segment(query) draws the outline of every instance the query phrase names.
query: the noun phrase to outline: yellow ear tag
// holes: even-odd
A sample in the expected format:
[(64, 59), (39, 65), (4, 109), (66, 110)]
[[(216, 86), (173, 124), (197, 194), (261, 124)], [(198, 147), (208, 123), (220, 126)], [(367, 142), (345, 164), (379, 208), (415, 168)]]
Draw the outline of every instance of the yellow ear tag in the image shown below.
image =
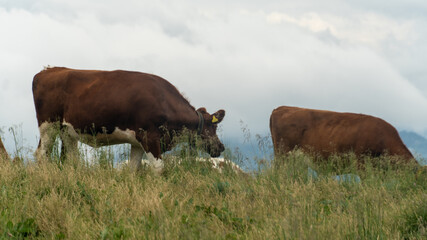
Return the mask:
[(218, 121), (218, 119), (214, 116), (213, 115), (212, 122), (213, 123), (219, 122)]

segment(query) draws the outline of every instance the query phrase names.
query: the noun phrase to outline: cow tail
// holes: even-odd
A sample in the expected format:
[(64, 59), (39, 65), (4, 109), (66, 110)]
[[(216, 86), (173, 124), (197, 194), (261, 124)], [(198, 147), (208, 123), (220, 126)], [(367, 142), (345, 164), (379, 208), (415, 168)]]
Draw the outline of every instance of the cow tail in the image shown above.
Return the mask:
[(36, 92), (39, 80), (39, 75), (41, 72), (37, 74), (33, 77), (32, 88), (33, 96), (35, 92)]
[(32, 84), (32, 89), (33, 95), (36, 90), (38, 80), (36, 76), (34, 76)]

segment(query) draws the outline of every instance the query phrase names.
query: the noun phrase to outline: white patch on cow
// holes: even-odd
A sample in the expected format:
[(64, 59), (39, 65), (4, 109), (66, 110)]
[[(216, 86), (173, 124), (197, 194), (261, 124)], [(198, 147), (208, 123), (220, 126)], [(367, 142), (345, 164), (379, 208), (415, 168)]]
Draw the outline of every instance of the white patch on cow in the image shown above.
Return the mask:
[[(195, 159), (198, 162), (207, 162), (211, 163), (213, 169), (219, 170), (217, 171), (221, 174), (223, 170), (226, 165), (230, 166), (233, 171), (238, 174), (246, 173), (239, 166), (230, 160), (229, 160), (222, 158), (201, 158), (199, 157)], [(155, 172), (160, 173), (164, 166), (163, 160), (154, 158), (154, 156), (150, 153), (147, 154), (148, 159), (142, 159), (141, 161), (142, 165), (144, 165), (152, 168)], [(182, 163), (182, 159), (175, 156), (168, 156), (167, 159), (176, 163), (176, 164), (180, 164)], [(126, 165), (130, 162), (126, 160), (118, 165), (118, 168), (121, 168)]]
[(40, 160), (45, 156), (47, 155), (47, 148), (52, 145), (55, 140), (56, 139), (51, 136), (52, 134), (51, 132), (54, 126), (54, 123), (44, 122), (39, 126), (40, 138), (40, 144), (35, 153), (37, 159)]
[[(139, 162), (137, 162), (138, 160), (136, 159), (132, 160), (132, 156), (129, 162), (129, 160), (122, 161), (124, 162), (119, 163), (118, 168), (122, 168), (127, 165), (131, 164), (138, 165), (138, 163), (141, 165), (143, 165), (152, 169), (155, 173), (159, 174), (162, 172), (164, 165), (164, 163), (162, 159), (158, 159), (154, 157), (151, 153), (148, 153), (147, 155), (146, 153), (147, 159), (142, 159), (140, 158)], [(132, 167), (134, 166), (129, 166)]]
[(56, 66), (46, 65), (48, 66), (43, 66), (43, 71), (46, 70), (50, 69), (55, 67)]
[(77, 139), (79, 138), (79, 134), (75, 131), (74, 127), (69, 123), (68, 123), (64, 120), (62, 124), (67, 129), (66, 132), (69, 136)]
[[(212, 168), (218, 170), (218, 172), (222, 173), (223, 170), (226, 165), (231, 166), (232, 170), (236, 173), (244, 173), (244, 171), (236, 164), (230, 160), (229, 160), (222, 158), (207, 158), (197, 157), (195, 160), (198, 162), (208, 162), (211, 164)], [(169, 159), (177, 164), (181, 164), (182, 163), (182, 159), (175, 156), (169, 156), (168, 159)]]
[(137, 146), (142, 146), (136, 138), (136, 134), (135, 131), (127, 129), (126, 130), (122, 130), (117, 127), (116, 127), (112, 134), (106, 134), (102, 133), (95, 136), (96, 138), (96, 142), (103, 145), (109, 145), (127, 143)]
[(204, 162), (208, 162), (212, 163), (212, 167), (215, 169), (217, 169), (221, 174), (223, 169), (226, 165), (227, 165), (231, 166), (232, 170), (236, 173), (243, 173), (243, 170), (236, 164), (230, 160), (229, 160), (222, 158), (196, 158), (196, 161)]
[(142, 147), (138, 140), (136, 139), (136, 135), (135, 131), (128, 129), (122, 130), (117, 127), (115, 129), (111, 134), (102, 133), (98, 133), (95, 135), (91, 135), (86, 133), (82, 134), (77, 133), (72, 125), (64, 120), (62, 124), (67, 127), (67, 133), (71, 136), (77, 138), (82, 142), (92, 147), (106, 146), (111, 145), (128, 143), (134, 146), (138, 146)]
[(155, 158), (151, 152), (150, 151), (147, 155), (148, 161), (146, 159), (144, 163), (151, 167), (156, 173), (161, 173), (162, 169), (163, 171), (164, 164), (162, 159)]

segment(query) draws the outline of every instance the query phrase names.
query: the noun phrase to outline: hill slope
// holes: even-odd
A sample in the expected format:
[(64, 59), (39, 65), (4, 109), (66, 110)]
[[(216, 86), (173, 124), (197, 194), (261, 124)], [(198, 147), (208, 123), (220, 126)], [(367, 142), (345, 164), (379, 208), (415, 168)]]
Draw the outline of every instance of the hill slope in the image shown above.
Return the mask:
[(407, 131), (400, 131), (399, 133), (403, 141), (409, 149), (413, 152), (417, 159), (417, 160), (421, 161), (421, 164), (426, 165), (427, 165), (427, 139), (416, 133)]

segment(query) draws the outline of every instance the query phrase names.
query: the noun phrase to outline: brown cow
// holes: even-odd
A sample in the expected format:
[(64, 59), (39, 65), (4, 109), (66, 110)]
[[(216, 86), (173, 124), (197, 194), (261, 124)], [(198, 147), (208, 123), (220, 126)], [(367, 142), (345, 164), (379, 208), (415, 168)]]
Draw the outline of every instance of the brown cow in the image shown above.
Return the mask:
[(152, 166), (160, 171), (163, 166), (160, 154), (171, 149), (174, 135), (185, 128), (198, 134), (203, 141), (207, 152), (213, 157), (217, 157), (225, 148), (216, 134), (217, 126), (223, 119), (226, 111), (220, 110), (211, 115), (203, 108), (195, 109), (179, 92), (173, 85), (161, 77), (145, 73), (118, 70), (114, 71), (78, 70), (59, 67), (46, 69), (35, 75), (33, 82), (33, 92), (35, 105), (40, 133), (40, 140), (36, 155), (38, 159), (49, 153), (58, 132), (52, 130), (55, 125), (59, 125), (61, 130), (60, 137), (64, 146), (63, 150), (68, 154), (77, 152), (77, 139), (95, 147), (107, 145), (131, 143), (131, 157), (130, 164), (137, 169), (141, 166), (141, 160), (145, 150)]
[(403, 143), (396, 129), (391, 125), (385, 121), (379, 118), (367, 115), (350, 113), (341, 113), (329, 111), (307, 109), (294, 107), (283, 106), (275, 109), (272, 113), (270, 119), (270, 128), (275, 154), (281, 154), (286, 153), (298, 147), (305, 151), (327, 158), (333, 154), (353, 152), (358, 156), (365, 155), (376, 157), (386, 153), (390, 155), (395, 155), (399, 156), (407, 162), (416, 163), (411, 153)]
[(5, 148), (2, 142), (1, 137), (0, 140), (0, 159), (9, 159), (9, 157)]

